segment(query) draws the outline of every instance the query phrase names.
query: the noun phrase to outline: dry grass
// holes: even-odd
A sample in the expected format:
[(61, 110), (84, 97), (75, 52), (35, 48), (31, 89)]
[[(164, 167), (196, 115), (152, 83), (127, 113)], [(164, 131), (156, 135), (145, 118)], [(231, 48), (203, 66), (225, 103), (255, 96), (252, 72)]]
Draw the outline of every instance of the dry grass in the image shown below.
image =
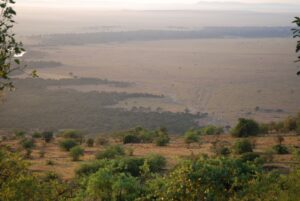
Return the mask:
[[(32, 158), (28, 161), (30, 164), (30, 169), (39, 174), (51, 171), (59, 174), (65, 179), (70, 179), (74, 177), (74, 170), (80, 166), (81, 164), (95, 159), (95, 153), (105, 148), (104, 146), (88, 147), (86, 145), (82, 145), (85, 149), (85, 155), (81, 159), (81, 161), (75, 162), (71, 160), (69, 153), (61, 150), (58, 144), (60, 139), (55, 139), (52, 143), (47, 144), (40, 140), (37, 140), (36, 146), (32, 153)], [(170, 144), (165, 147), (158, 147), (153, 144), (128, 144), (124, 147), (133, 149), (133, 156), (139, 157), (154, 153), (162, 155), (167, 158), (169, 169), (177, 163), (180, 158), (202, 154), (213, 155), (212, 148), (212, 142), (218, 140), (222, 142), (226, 142), (231, 147), (237, 139), (233, 138), (229, 135), (222, 135), (220, 136), (207, 136), (203, 137), (200, 144), (193, 144), (189, 147), (186, 145), (181, 137), (173, 137)], [(250, 139), (255, 142), (256, 146), (255, 151), (260, 153), (264, 153), (269, 150), (276, 144), (275, 135), (268, 135), (270, 136), (254, 137)], [(273, 162), (269, 164), (272, 165), (287, 167), (292, 163), (292, 154), (287, 155), (273, 155)], [(285, 135), (283, 144), (291, 147), (295, 146), (300, 147), (300, 136), (292, 135)], [(16, 150), (23, 151), (17, 140), (7, 140), (0, 143), (0, 146), (7, 145)], [(45, 152), (45, 156), (41, 159), (40, 154), (41, 149)], [(52, 161), (54, 165), (48, 165), (46, 161)]]

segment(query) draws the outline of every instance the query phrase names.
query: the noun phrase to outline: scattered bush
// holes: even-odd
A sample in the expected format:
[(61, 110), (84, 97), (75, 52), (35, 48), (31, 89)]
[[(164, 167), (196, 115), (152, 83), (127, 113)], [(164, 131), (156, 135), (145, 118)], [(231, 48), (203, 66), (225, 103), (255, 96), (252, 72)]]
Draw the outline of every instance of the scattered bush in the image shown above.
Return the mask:
[(247, 139), (244, 139), (236, 141), (236, 143), (235, 143), (233, 148), (235, 152), (235, 153), (239, 154), (243, 154), (248, 152), (252, 152), (253, 150), (253, 146), (251, 142)]
[(244, 137), (255, 136), (259, 134), (260, 133), (259, 124), (255, 121), (251, 119), (248, 119), (240, 118), (238, 123), (235, 127), (231, 132), (232, 136), (235, 137)]
[(276, 154), (282, 154), (280, 155), (289, 154), (289, 151), (287, 147), (283, 145), (279, 144), (274, 146), (272, 147), (274, 148), (272, 148)]
[(16, 130), (15, 135), (17, 138), (21, 138), (25, 137), (26, 133), (25, 131), (17, 131)]
[(89, 147), (93, 147), (94, 145), (94, 139), (90, 138), (86, 141), (87, 146)]
[(79, 144), (75, 141), (71, 139), (67, 139), (62, 141), (59, 143), (59, 144), (62, 149), (66, 151), (71, 151), (69, 150), (76, 146)]
[(42, 135), (43, 140), (47, 143), (50, 143), (52, 141), (53, 137), (53, 132), (47, 131), (45, 132), (43, 132)]
[(128, 134), (123, 137), (123, 142), (124, 144), (135, 143), (140, 143), (141, 141), (141, 139), (137, 136), (133, 134)]
[(77, 130), (64, 130), (63, 132), (59, 134), (59, 136), (67, 139), (72, 139), (76, 141), (81, 144), (82, 144), (84, 140), (84, 136), (83, 133)]
[(81, 155), (82, 157), (84, 154), (84, 150), (83, 148), (79, 146), (76, 146), (70, 149), (70, 154), (72, 158), (73, 161), (78, 161)]
[(115, 145), (113, 146), (107, 147), (106, 150), (98, 152), (96, 155), (96, 159), (113, 159), (120, 156), (124, 156), (125, 155), (125, 151), (123, 147), (119, 145)]

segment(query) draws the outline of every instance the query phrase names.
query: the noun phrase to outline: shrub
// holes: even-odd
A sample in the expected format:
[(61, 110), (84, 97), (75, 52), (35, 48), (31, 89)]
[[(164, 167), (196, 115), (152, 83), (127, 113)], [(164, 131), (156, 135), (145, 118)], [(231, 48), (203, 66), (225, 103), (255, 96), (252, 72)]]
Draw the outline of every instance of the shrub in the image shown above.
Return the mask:
[(199, 133), (198, 135), (197, 131), (193, 130), (191, 130), (187, 131), (184, 135), (184, 140), (186, 144), (196, 143), (199, 142)]
[(70, 154), (72, 158), (73, 161), (78, 161), (81, 155), (82, 157), (84, 154), (84, 150), (83, 148), (79, 146), (76, 146), (70, 149)]
[(232, 136), (235, 137), (243, 137), (254, 136), (258, 135), (260, 131), (259, 126), (257, 122), (251, 119), (248, 119), (240, 118), (238, 123), (235, 127), (231, 132)]
[(87, 146), (89, 147), (93, 147), (94, 145), (94, 139), (90, 138), (86, 141)]
[(209, 125), (201, 129), (201, 133), (204, 135), (218, 135), (224, 133), (224, 131), (223, 127), (218, 127), (213, 125)]
[(98, 137), (96, 140), (96, 145), (101, 145), (101, 146), (109, 144), (109, 140), (106, 138), (102, 137)]
[(286, 132), (288, 132), (295, 131), (297, 127), (297, 123), (296, 118), (292, 117), (288, 117), (284, 120), (283, 124), (285, 133)]
[(79, 144), (75, 141), (71, 139), (68, 139), (61, 141), (59, 145), (60, 145), (61, 148), (66, 151), (70, 151), (70, 149), (78, 145)]
[(235, 153), (240, 154), (246, 153), (248, 152), (252, 152), (253, 150), (253, 146), (251, 142), (247, 139), (245, 139), (241, 140), (236, 141), (236, 143), (235, 143), (233, 148), (235, 152)]
[(217, 155), (222, 156), (227, 156), (231, 153), (229, 148), (224, 146), (216, 146), (216, 147), (215, 151)]
[(251, 152), (247, 152), (249, 153), (245, 153), (241, 155), (240, 159), (244, 162), (250, 161), (254, 161), (261, 156), (257, 153)]
[(32, 137), (35, 138), (42, 138), (42, 134), (38, 132), (36, 132), (32, 134)]
[(82, 164), (79, 168), (75, 170), (76, 175), (79, 176), (87, 176), (97, 172), (99, 169), (105, 167), (108, 162), (107, 160), (97, 160), (87, 163)]
[(55, 163), (51, 160), (47, 160), (46, 163), (46, 165), (51, 166), (53, 166)]
[(289, 151), (287, 147), (283, 145), (279, 144), (274, 146), (272, 147), (274, 148), (272, 148), (276, 154), (280, 154), (284, 155), (285, 154), (289, 154)]
[(22, 147), (27, 150), (30, 149), (34, 148), (35, 146), (35, 141), (32, 139), (27, 139), (27, 138), (21, 141), (21, 143)]
[(147, 156), (146, 155), (146, 159), (147, 161), (151, 172), (159, 172), (163, 170), (165, 168), (166, 164), (166, 158), (160, 155), (156, 154), (151, 154)]
[(67, 139), (72, 139), (76, 141), (81, 144), (83, 143), (84, 137), (82, 133), (80, 131), (76, 130), (66, 130), (64, 131), (58, 135), (60, 136)]
[(50, 143), (52, 141), (53, 137), (53, 132), (47, 131), (45, 132), (43, 132), (42, 135), (43, 140), (47, 143)]
[(115, 146), (111, 146), (107, 148), (106, 149), (106, 150), (98, 152), (96, 155), (96, 159), (113, 159), (120, 156), (124, 156), (125, 155), (125, 151), (123, 147), (119, 145), (113, 145)]
[(270, 129), (268, 124), (261, 123), (260, 125), (259, 123), (259, 133), (262, 134), (268, 134), (269, 133), (269, 129)]
[(125, 157), (123, 158), (117, 159), (113, 161), (113, 166), (115, 166), (117, 171), (121, 173), (128, 173), (132, 176), (136, 177), (140, 176), (140, 168), (143, 164), (144, 163), (144, 159), (142, 158)]
[(140, 143), (141, 141), (141, 139), (137, 136), (133, 134), (128, 134), (123, 137), (123, 142), (124, 144), (135, 143)]
[(16, 130), (15, 135), (17, 138), (21, 138), (25, 137), (26, 133), (25, 131), (17, 131)]
[(157, 136), (154, 141), (156, 142), (154, 143), (158, 146), (165, 146), (169, 143), (170, 139), (169, 137), (166, 129), (161, 128), (161, 130), (160, 128), (157, 132), (156, 130), (156, 136)]

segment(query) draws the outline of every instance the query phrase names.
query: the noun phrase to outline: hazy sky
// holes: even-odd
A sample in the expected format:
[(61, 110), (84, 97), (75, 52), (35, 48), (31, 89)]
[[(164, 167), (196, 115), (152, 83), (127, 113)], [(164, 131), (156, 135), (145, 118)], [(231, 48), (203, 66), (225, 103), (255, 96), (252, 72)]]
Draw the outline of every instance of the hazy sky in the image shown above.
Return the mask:
[(221, 10), (250, 10), (254, 11), (277, 12), (300, 12), (300, 0), (62, 0), (17, 0), (18, 4), (29, 6), (43, 6), (72, 7), (77, 6), (94, 7), (98, 7), (104, 9), (140, 9), (147, 10), (156, 9), (171, 10), (198, 9)]

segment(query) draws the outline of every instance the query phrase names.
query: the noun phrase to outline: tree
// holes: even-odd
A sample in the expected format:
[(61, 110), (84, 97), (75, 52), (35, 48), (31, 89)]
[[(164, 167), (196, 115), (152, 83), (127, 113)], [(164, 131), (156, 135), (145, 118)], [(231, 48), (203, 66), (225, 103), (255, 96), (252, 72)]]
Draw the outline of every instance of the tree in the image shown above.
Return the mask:
[(199, 142), (199, 135), (197, 131), (193, 130), (191, 130), (187, 131), (184, 135), (184, 140), (186, 144), (190, 145), (191, 143), (195, 143)]
[(26, 138), (22, 140), (21, 143), (22, 147), (26, 150), (26, 157), (29, 158), (30, 158), (30, 157), (32, 150), (35, 146), (35, 141), (32, 139), (26, 139)]
[(89, 138), (86, 143), (88, 147), (93, 147), (94, 145), (94, 139), (90, 138)]
[[(13, 0), (0, 0), (0, 58), (0, 92), (6, 88), (12, 89), (14, 87), (11, 78), (11, 73), (17, 70), (20, 70), (20, 61), (17, 57), (25, 52), (22, 42), (17, 42), (15, 33), (12, 32), (12, 27), (13, 29), (15, 23), (14, 18), (16, 13), (12, 6), (16, 2)], [(36, 71), (32, 71), (32, 76), (36, 77)]]
[(68, 151), (74, 147), (78, 145), (79, 144), (75, 141), (71, 139), (67, 139), (65, 140), (64, 140), (60, 142), (60, 146), (63, 150)]
[(84, 154), (84, 150), (83, 148), (79, 146), (76, 146), (70, 149), (70, 154), (72, 158), (73, 161), (78, 161), (81, 155), (82, 157)]
[(259, 134), (260, 133), (259, 124), (255, 121), (251, 119), (248, 119), (240, 118), (238, 123), (235, 127), (231, 132), (232, 136), (237, 137), (244, 137), (255, 136)]
[[(293, 23), (296, 24), (297, 28), (294, 28), (292, 29), (293, 33), (293, 37), (296, 38), (300, 38), (300, 19), (299, 17), (295, 17), (295, 21), (294, 19)], [(299, 53), (300, 51), (300, 40), (298, 40), (297, 43), (296, 49), (296, 53)], [(300, 55), (299, 55), (297, 60), (296, 61), (296, 62), (300, 62)], [(297, 75), (300, 75), (300, 71), (299, 72), (298, 70)]]

